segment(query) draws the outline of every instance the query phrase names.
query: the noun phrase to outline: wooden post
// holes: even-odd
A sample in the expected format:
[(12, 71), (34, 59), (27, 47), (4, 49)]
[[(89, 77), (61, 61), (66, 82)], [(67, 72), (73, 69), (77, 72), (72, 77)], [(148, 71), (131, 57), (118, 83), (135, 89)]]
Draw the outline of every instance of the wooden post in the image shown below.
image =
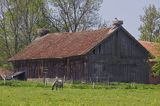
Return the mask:
[(43, 81), (45, 86), (46, 86), (46, 72), (43, 72), (44, 76), (44, 77)]
[(6, 79), (4, 77), (4, 86), (5, 84)]
[(65, 74), (63, 80), (64, 82), (66, 78), (65, 79)]
[(4, 82), (4, 86), (6, 81), (6, 76), (4, 75), (5, 76), (1, 75), (2, 78)]
[(93, 82), (92, 88), (94, 89), (95, 87), (95, 83)]
[(70, 79), (70, 63), (69, 58), (67, 58), (66, 69), (66, 74), (65, 72), (66, 78), (66, 79)]
[(43, 71), (44, 77), (43, 81), (45, 86), (47, 86), (47, 81), (46, 80), (47, 74), (47, 70), (49, 69), (43, 69), (45, 70), (44, 73)]

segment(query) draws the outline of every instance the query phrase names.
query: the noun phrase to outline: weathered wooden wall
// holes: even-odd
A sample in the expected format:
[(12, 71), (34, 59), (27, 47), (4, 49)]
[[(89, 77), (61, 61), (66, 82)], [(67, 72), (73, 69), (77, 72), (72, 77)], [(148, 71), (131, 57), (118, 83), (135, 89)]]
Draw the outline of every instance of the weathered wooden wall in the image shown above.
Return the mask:
[(63, 77), (64, 77), (69, 80), (83, 80), (84, 76), (84, 58), (80, 56), (81, 57), (73, 57), (62, 59), (49, 59), (33, 60), (17, 61), (13, 63), (14, 69), (14, 70), (19, 71), (26, 71), (28, 79), (29, 78), (40, 78), (44, 77), (44, 72), (47, 72), (47, 74), (46, 74), (48, 78), (55, 78), (57, 76), (62, 78)]
[(147, 54), (145, 54), (144, 49), (141, 48), (138, 44), (138, 43), (133, 40), (133, 39), (126, 35), (127, 34), (126, 32), (122, 30), (118, 30), (118, 31), (114, 33), (114, 35), (109, 38), (105, 40), (99, 45), (90, 52), (88, 56), (89, 61), (88, 64), (88, 72), (89, 74), (88, 79), (92, 81), (105, 81), (124, 82), (133, 82), (144, 83), (148, 83), (149, 77), (149, 66), (147, 62)]

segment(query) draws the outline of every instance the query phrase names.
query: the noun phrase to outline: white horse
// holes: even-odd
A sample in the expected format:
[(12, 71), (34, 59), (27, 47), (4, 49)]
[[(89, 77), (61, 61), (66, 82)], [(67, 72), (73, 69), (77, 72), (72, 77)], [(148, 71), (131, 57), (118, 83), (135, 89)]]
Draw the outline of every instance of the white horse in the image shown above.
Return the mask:
[(56, 76), (55, 80), (52, 85), (52, 90), (55, 90), (53, 89), (57, 90), (59, 88), (63, 88), (63, 82), (64, 84), (63, 80), (57, 77)]

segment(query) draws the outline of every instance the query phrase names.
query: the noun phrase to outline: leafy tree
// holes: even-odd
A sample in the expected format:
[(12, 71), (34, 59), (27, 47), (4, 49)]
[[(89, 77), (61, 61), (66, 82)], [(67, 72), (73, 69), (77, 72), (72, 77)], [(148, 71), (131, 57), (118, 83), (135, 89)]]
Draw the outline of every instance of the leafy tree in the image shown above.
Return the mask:
[(10, 56), (14, 55), (16, 53), (25, 46), (29, 44), (35, 38), (37, 34), (36, 33), (37, 28), (42, 27), (47, 27), (49, 23), (50, 22), (45, 21), (43, 14), (45, 6), (45, 1), (43, 0), (2, 0), (0, 6), (1, 4), (0, 12), (1, 16), (0, 21), (0, 37), (2, 40), (1, 44), (3, 48), (4, 51)]
[(160, 11), (153, 5), (149, 5), (149, 6), (144, 8), (144, 15), (142, 16), (141, 14), (140, 19), (142, 23), (142, 24), (139, 29), (140, 33), (141, 33), (140, 38), (141, 40), (150, 41), (155, 41), (159, 40), (160, 36)]
[(45, 6), (46, 1), (44, 0), (0, 0), (0, 65), (1, 67), (6, 66), (7, 62), (7, 59), (16, 53), (30, 43), (35, 39), (37, 35), (36, 33), (38, 28), (47, 27), (49, 26), (49, 22), (45, 19), (43, 11), (44, 12), (46, 11)]
[(99, 22), (100, 22), (98, 12), (100, 8), (100, 6), (102, 2), (102, 0), (50, 0), (51, 10), (52, 12), (51, 12), (47, 15), (53, 27), (55, 27), (57, 30), (58, 31), (73, 32), (85, 30), (95, 27), (96, 27)]

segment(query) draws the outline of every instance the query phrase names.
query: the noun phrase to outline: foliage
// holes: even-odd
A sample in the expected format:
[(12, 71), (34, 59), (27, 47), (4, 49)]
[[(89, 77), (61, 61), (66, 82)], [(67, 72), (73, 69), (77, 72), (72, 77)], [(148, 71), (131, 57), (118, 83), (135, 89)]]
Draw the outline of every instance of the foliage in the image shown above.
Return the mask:
[(9, 69), (10, 67), (10, 66), (7, 61), (8, 58), (6, 54), (4, 53), (6, 52), (0, 52), (0, 68), (1, 68)]
[[(119, 88), (115, 89), (105, 89), (104, 87), (109, 85), (106, 85), (100, 84), (97, 86), (102, 86), (102, 88), (96, 89), (88, 88), (84, 89), (78, 88), (70, 88), (71, 85), (67, 84), (63, 90), (53, 91), (52, 92), (51, 87), (45, 87), (47, 88), (42, 87), (38, 87), (34, 86), (37, 84), (32, 84), (31, 82), (18, 82), (16, 80), (15, 85), (18, 84), (19, 87), (14, 86), (0, 86), (0, 92), (1, 90), (0, 97), (1, 95), (0, 101), (0, 105), (3, 106), (11, 106), (9, 105), (16, 106), (45, 106), (76, 106), (74, 105), (83, 106), (118, 106), (120, 105), (125, 106), (123, 105), (130, 106), (158, 106), (160, 103), (159, 98), (158, 98), (160, 94), (159, 89), (160, 91), (160, 86), (158, 85), (152, 85), (134, 84), (139, 87), (137, 89), (120, 89), (124, 86), (131, 85), (129, 84), (123, 84), (115, 83), (110, 86), (119, 86)], [(83, 86), (92, 86), (87, 84), (86, 84), (84, 85), (80, 85)], [(139, 89), (140, 86), (142, 88), (142, 85), (144, 89)], [(20, 87), (20, 84), (24, 86)], [(80, 84), (76, 84), (77, 86)], [(25, 85), (22, 84), (26, 83), (25, 84)], [(28, 87), (27, 84), (27, 83), (28, 83)]]
[(97, 26), (100, 21), (99, 17), (98, 12), (100, 8), (100, 6), (102, 2), (102, 0), (50, 0), (51, 6), (52, 6), (51, 10), (55, 12), (53, 13), (49, 13), (48, 16), (49, 18), (47, 19), (51, 20), (53, 27), (54, 27), (59, 31), (71, 32), (75, 32), (89, 29)]
[(141, 40), (150, 41), (159, 41), (160, 39), (160, 11), (153, 5), (149, 5), (149, 6), (144, 8), (144, 15), (142, 16), (141, 14), (140, 19), (142, 23), (142, 24), (139, 29), (140, 33), (141, 33), (140, 38)]
[[(155, 59), (156, 63), (153, 65), (152, 70), (154, 75), (156, 76), (160, 76), (160, 57), (155, 57)], [(160, 43), (155, 43), (154, 47), (155, 45), (155, 50), (156, 48), (159, 54), (160, 52)]]
[(152, 67), (153, 71), (153, 74), (156, 76), (160, 76), (160, 59), (157, 59), (157, 63)]
[(0, 22), (0, 37), (2, 42), (1, 43), (3, 51), (5, 51), (9, 57), (13, 55), (23, 48), (25, 46), (29, 44), (36, 36), (36, 31), (39, 26), (38, 26), (42, 19), (42, 14), (43, 0), (24, 0), (26, 1), (20, 0), (3, 0), (0, 5), (1, 5), (0, 11), (1, 15)]
[[(158, 86), (148, 85), (141, 84), (129, 83), (119, 83), (113, 82), (109, 84), (100, 83), (96, 83), (94, 89), (159, 89), (160, 86), (156, 87)], [(69, 87), (69, 88), (76, 89), (93, 89), (93, 84), (74, 84)]]
[(46, 12), (45, 5), (45, 0), (1, 0), (0, 3), (0, 67), (9, 67), (9, 65), (7, 61), (8, 58), (12, 56), (18, 52), (33, 41), (37, 36), (37, 29), (40, 28), (48, 27), (49, 26), (49, 22), (46, 19), (44, 15), (45, 10)]
[[(27, 81), (23, 81), (11, 80), (6, 80), (5, 85), (3, 81), (0, 81), (0, 86), (4, 86), (17, 87), (45, 87), (43, 83), (37, 82), (33, 82), (29, 81), (31, 82)], [(49, 87), (50, 87), (50, 85), (46, 86)]]

